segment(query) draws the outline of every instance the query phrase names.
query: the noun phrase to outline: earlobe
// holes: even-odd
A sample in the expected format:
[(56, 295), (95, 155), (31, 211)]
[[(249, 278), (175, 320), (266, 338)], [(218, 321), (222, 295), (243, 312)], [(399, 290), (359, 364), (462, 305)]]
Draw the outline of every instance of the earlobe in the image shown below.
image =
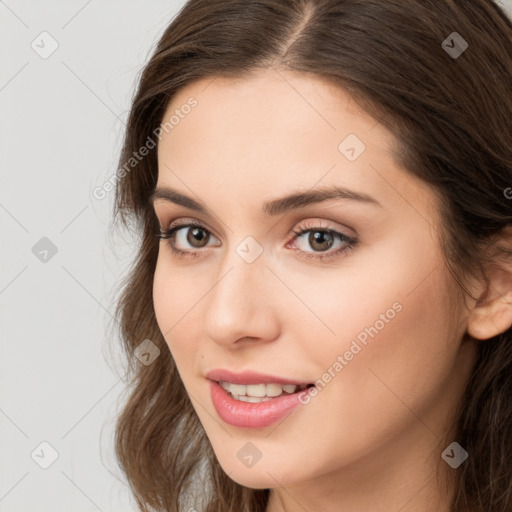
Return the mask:
[(512, 270), (510, 271), (501, 268), (494, 270), (490, 277), (487, 287), (470, 312), (467, 329), (468, 334), (475, 339), (486, 340), (498, 335), (504, 332), (512, 326)]

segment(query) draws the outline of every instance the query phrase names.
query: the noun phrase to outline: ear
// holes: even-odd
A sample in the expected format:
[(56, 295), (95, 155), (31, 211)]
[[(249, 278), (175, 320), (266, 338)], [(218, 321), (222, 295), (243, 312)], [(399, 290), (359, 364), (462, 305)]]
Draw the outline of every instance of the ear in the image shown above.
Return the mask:
[[(507, 256), (508, 262), (503, 262), (504, 258), (501, 258), (501, 264), (493, 266), (488, 273), (488, 281), (484, 286), (482, 283), (481, 293), (470, 312), (468, 320), (467, 331), (470, 336), (476, 339), (483, 340), (489, 339), (504, 332), (512, 326), (512, 256), (510, 251)], [(500, 239), (498, 244), (507, 249), (507, 252), (512, 250), (512, 237)]]

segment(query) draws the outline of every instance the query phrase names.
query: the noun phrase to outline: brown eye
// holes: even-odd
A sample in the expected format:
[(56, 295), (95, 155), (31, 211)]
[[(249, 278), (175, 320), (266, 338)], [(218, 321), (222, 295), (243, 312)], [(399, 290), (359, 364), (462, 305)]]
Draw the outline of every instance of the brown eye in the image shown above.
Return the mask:
[(192, 254), (196, 255), (203, 251), (194, 251), (206, 247), (212, 239), (212, 234), (208, 229), (201, 225), (192, 223), (190, 224), (184, 224), (176, 225), (165, 231), (160, 230), (160, 234), (156, 236), (163, 240), (169, 240), (169, 245), (175, 254)]
[(209, 238), (209, 233), (205, 229), (196, 227), (192, 228), (189, 227), (187, 232), (186, 239), (189, 244), (193, 247), (200, 248), (204, 247), (207, 243)]
[(308, 238), (308, 242), (313, 249), (320, 251), (328, 250), (333, 244), (333, 238), (331, 233), (327, 231), (321, 230), (315, 231), (311, 230)]
[(297, 254), (301, 257), (310, 260), (316, 259), (320, 261), (327, 261), (332, 258), (339, 256), (355, 247), (358, 243), (356, 239), (338, 231), (330, 228), (325, 228), (318, 225), (317, 226), (305, 224), (297, 230), (292, 230), (291, 234), (295, 235), (292, 241), (296, 248), (298, 248)]

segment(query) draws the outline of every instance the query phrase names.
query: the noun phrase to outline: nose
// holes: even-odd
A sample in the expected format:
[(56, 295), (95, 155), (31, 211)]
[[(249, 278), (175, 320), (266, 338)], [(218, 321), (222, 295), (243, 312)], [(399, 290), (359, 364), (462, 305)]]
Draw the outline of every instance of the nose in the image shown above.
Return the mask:
[(275, 301), (276, 295), (274, 288), (279, 282), (267, 267), (264, 259), (261, 255), (255, 262), (247, 263), (235, 253), (230, 257), (226, 259), (216, 281), (205, 299), (206, 310), (203, 318), (205, 334), (208, 338), (224, 348), (235, 349), (249, 342), (270, 341), (278, 337), (279, 331), (278, 306)]

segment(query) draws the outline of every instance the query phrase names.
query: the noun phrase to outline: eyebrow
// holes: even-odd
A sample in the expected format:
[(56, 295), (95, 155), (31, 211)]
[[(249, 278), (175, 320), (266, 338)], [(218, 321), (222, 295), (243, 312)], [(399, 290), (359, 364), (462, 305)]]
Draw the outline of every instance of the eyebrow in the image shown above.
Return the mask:
[[(374, 198), (366, 194), (348, 189), (344, 187), (335, 186), (331, 187), (318, 188), (313, 190), (297, 191), (281, 198), (271, 200), (265, 203), (262, 208), (263, 213), (270, 216), (278, 215), (284, 213), (310, 205), (315, 204), (334, 199), (346, 199), (358, 201), (381, 207), (383, 206)], [(163, 200), (174, 203), (205, 214), (207, 213), (207, 208), (199, 202), (188, 196), (169, 187), (157, 187), (148, 201), (152, 206), (156, 200)]]

